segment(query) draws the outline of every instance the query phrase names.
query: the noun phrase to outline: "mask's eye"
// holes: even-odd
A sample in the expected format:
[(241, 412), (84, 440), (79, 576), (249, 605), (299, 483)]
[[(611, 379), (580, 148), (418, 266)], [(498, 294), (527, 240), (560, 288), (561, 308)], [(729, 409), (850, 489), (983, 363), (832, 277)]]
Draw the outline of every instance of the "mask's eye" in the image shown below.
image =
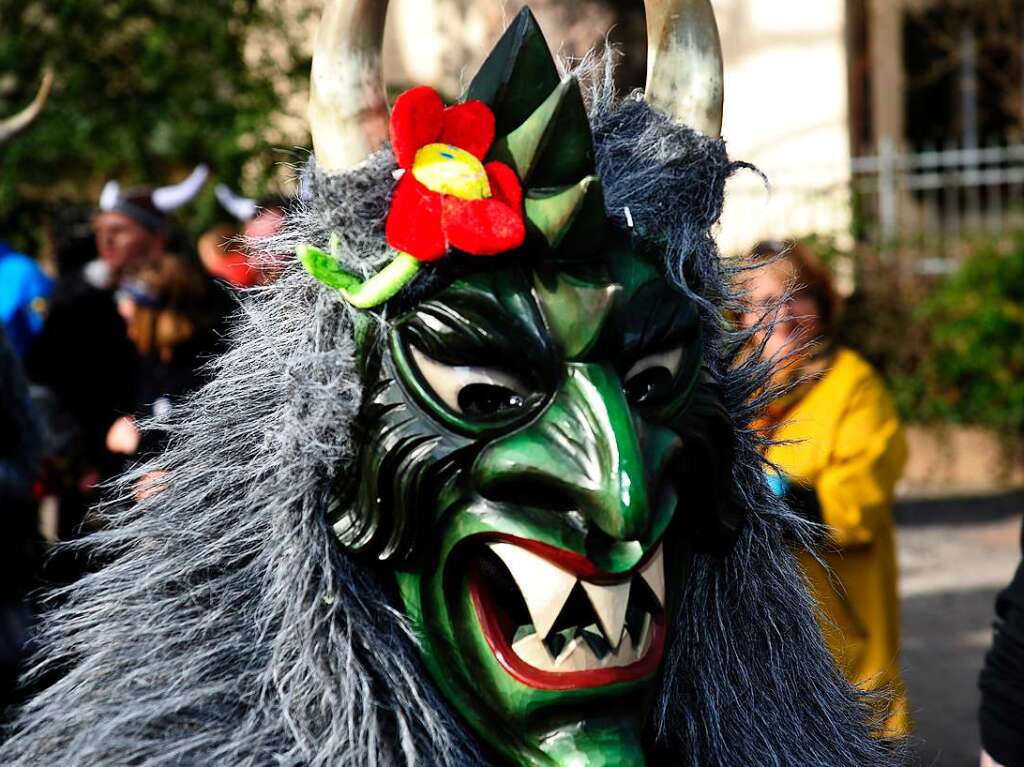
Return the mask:
[(442, 402), (454, 412), (475, 419), (492, 419), (510, 416), (526, 407), (530, 389), (513, 375), (499, 369), (471, 366), (450, 366), (439, 362), (427, 356), (414, 347), (409, 347), (413, 358), (425, 383)]
[(624, 376), (624, 387), (628, 399), (635, 404), (640, 405), (658, 404), (665, 400), (673, 390), (673, 385), (683, 358), (683, 347), (678, 347), (646, 356), (635, 363)]

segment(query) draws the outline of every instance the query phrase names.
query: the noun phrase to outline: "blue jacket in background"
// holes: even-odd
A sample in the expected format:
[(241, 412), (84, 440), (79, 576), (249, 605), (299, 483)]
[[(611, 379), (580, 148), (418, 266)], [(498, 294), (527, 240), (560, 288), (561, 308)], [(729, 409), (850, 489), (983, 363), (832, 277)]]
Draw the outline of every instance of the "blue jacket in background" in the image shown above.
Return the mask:
[(19, 357), (23, 357), (34, 339), (41, 331), (44, 323), (47, 301), (53, 289), (53, 280), (45, 274), (36, 261), (28, 256), (11, 249), (7, 243), (0, 239), (0, 321), (3, 325), (9, 340)]

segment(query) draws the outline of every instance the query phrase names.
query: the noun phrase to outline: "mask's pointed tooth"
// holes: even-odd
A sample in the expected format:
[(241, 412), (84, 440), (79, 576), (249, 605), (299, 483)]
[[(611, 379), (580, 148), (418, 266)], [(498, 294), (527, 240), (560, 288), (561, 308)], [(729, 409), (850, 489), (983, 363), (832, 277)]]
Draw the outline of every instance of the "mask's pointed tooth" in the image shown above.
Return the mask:
[(640, 570), (640, 574), (656, 597), (660, 605), (664, 608), (665, 602), (665, 585), (664, 568), (663, 549), (660, 544), (658, 549), (645, 566)]
[(488, 546), (504, 563), (512, 575), (524, 599), (539, 639), (545, 639), (574, 587), (577, 581), (576, 577), (545, 559), (521, 547), (506, 543), (492, 543)]
[(512, 649), (518, 657), (531, 666), (542, 669), (551, 669), (553, 662), (542, 640), (537, 634), (533, 633), (512, 643)]
[(635, 652), (637, 659), (643, 657), (646, 653), (650, 646), (652, 635), (652, 628), (650, 616), (646, 616), (645, 620), (637, 642), (635, 644)]
[(613, 649), (617, 649), (622, 637), (631, 584), (628, 580), (621, 583), (605, 586), (584, 582), (582, 585), (594, 609), (606, 638)]
[(590, 648), (582, 637), (576, 637), (561, 655), (556, 665), (559, 671), (581, 671), (596, 667), (598, 662)]
[(632, 663), (639, 659), (637, 648), (628, 632), (626, 632), (623, 641), (623, 645), (618, 652), (619, 664), (624, 666)]
[(624, 632), (621, 643), (616, 651), (607, 655), (602, 661), (602, 666), (607, 667), (621, 667), (629, 665), (636, 660), (632, 642), (628, 632)]
[(583, 637), (576, 637), (566, 644), (566, 645), (553, 664), (561, 670), (567, 670), (574, 664), (568, 659), (580, 657), (576, 654), (582, 652), (579, 649), (584, 642)]
[[(557, 248), (579, 219), (584, 220), (592, 215), (596, 222), (603, 220), (604, 214), (603, 196), (600, 183), (596, 176), (587, 176), (576, 184), (553, 191), (527, 193), (524, 204), (526, 218), (533, 229), (541, 234), (549, 247)], [(599, 232), (599, 228), (595, 222), (594, 230)]]

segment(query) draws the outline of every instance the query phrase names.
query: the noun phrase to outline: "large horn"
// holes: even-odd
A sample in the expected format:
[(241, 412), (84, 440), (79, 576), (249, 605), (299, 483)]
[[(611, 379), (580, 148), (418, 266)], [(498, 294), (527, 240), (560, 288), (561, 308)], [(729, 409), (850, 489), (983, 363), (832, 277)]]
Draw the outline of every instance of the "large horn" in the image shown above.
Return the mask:
[(215, 196), (225, 210), (238, 220), (244, 222), (253, 219), (258, 211), (258, 205), (256, 201), (238, 194), (225, 184), (219, 183), (214, 188)]
[(160, 187), (153, 190), (151, 197), (154, 207), (163, 212), (168, 213), (183, 206), (192, 200), (199, 194), (209, 175), (209, 168), (204, 164), (200, 164), (182, 181), (176, 184)]
[(710, 0), (646, 0), (648, 47), (648, 61), (645, 100), (652, 106), (674, 117), (677, 121), (710, 136), (717, 137), (721, 134), (724, 86), (723, 64), (719, 34)]
[(317, 162), (330, 173), (340, 173), (358, 164), (382, 145), (388, 134), (388, 109), (382, 74), (382, 49), (385, 20), (388, 4), (387, 0), (328, 0), (318, 28), (312, 65), (309, 119)]
[(38, 116), (41, 112), (49, 95), (53, 80), (53, 71), (47, 68), (44, 72), (42, 81), (36, 95), (31, 103), (17, 114), (0, 121), (0, 143), (4, 142), (29, 126)]

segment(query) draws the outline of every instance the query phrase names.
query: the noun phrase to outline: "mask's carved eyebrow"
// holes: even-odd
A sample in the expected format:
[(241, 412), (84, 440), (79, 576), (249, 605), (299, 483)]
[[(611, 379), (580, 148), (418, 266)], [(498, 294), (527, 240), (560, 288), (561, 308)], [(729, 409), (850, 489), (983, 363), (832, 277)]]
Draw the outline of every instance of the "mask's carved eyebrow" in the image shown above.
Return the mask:
[(456, 283), (422, 304), (414, 311), (396, 323), (396, 329), (402, 339), (437, 361), (450, 365), (486, 366), (523, 371), (546, 366), (544, 361), (553, 359), (554, 350), (541, 317), (525, 286), (513, 287), (506, 273), (504, 287), (470, 283)]
[(612, 359), (621, 366), (627, 367), (638, 358), (679, 345), (688, 345), (699, 335), (699, 313), (694, 303), (658, 276), (638, 285), (626, 285), (605, 325), (600, 339), (588, 357)]

